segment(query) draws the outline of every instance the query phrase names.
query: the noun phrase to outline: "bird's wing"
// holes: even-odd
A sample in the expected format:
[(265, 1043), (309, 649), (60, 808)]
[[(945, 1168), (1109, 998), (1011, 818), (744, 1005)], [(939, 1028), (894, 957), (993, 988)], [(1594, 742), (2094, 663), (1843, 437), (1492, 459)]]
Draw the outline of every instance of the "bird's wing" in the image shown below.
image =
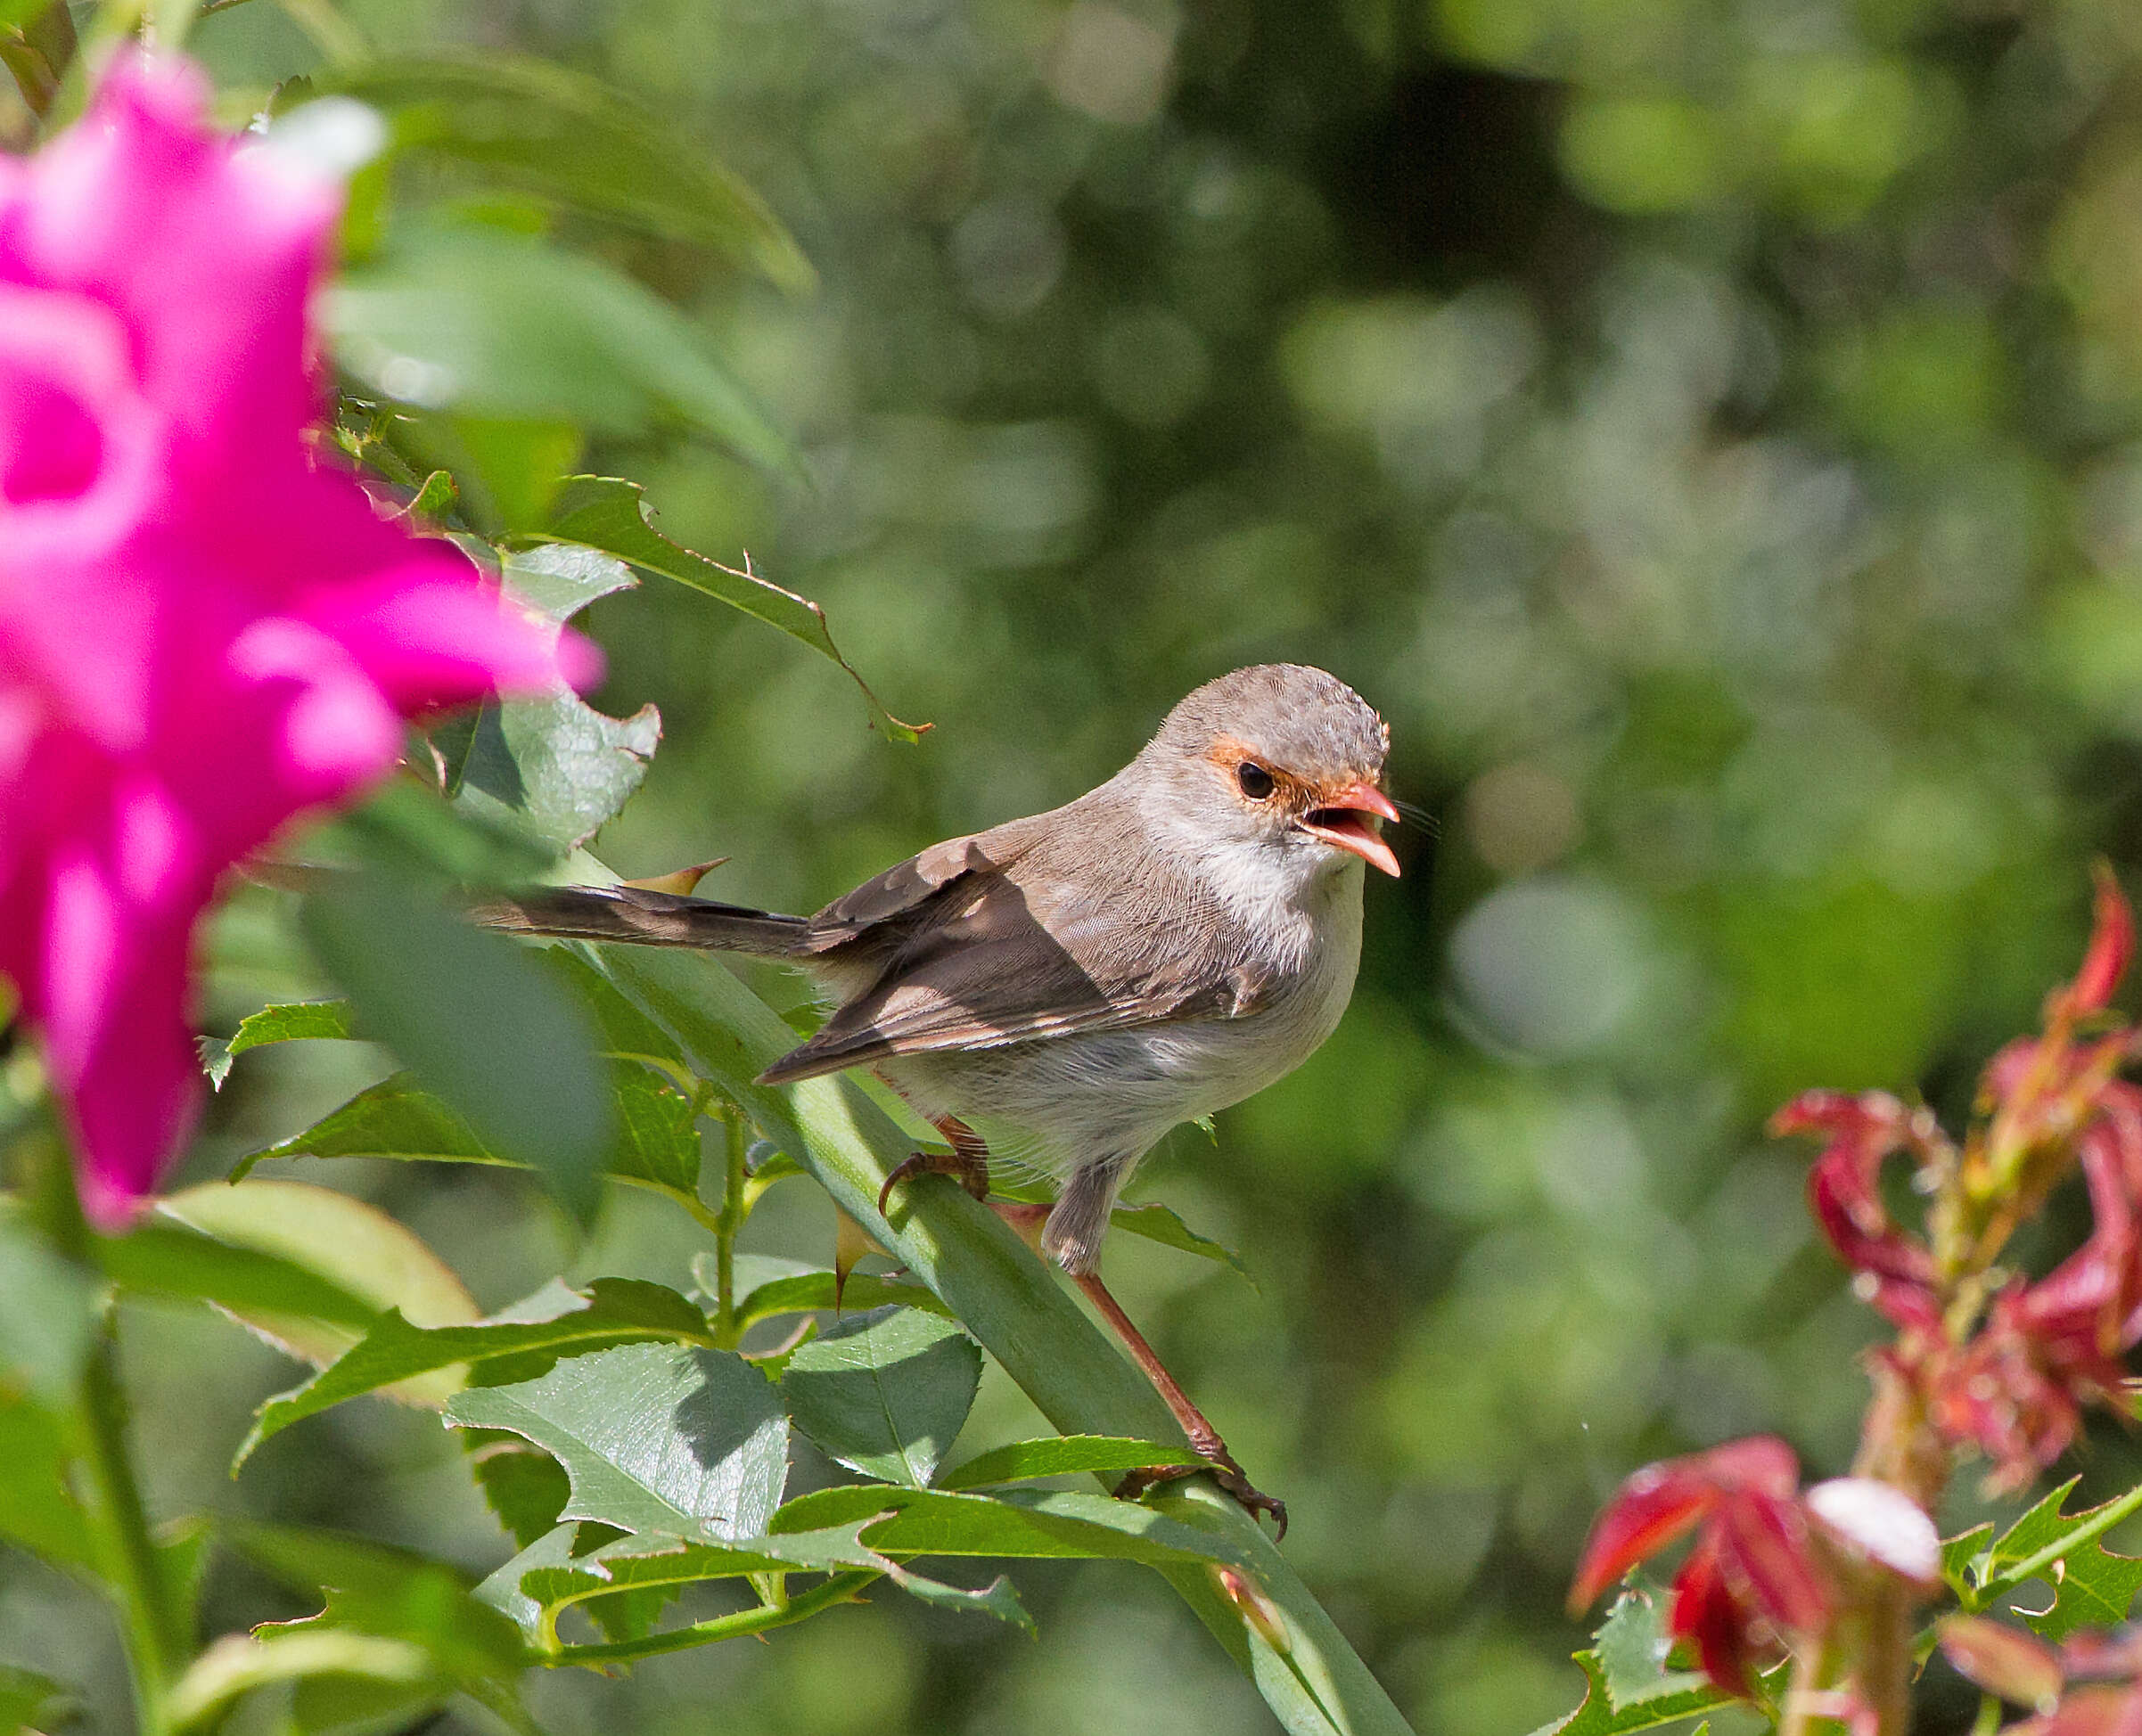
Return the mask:
[(874, 982), (844, 1003), (816, 1036), (767, 1070), (768, 1084), (808, 1078), (889, 1055), (996, 1047), (1030, 1038), (1120, 1028), (1189, 1018), (1236, 1016), (1255, 1009), (1268, 990), (1271, 975), (1225, 944), (1185, 946), (1186, 929), (1214, 922), (1218, 913), (1179, 909), (1173, 920), (1139, 921), (1115, 874), (1095, 874), (1090, 862), (1073, 872), (1053, 872), (1029, 858), (1005, 869), (963, 867), (883, 921), (866, 939), (890, 939), (886, 929), (899, 934)]

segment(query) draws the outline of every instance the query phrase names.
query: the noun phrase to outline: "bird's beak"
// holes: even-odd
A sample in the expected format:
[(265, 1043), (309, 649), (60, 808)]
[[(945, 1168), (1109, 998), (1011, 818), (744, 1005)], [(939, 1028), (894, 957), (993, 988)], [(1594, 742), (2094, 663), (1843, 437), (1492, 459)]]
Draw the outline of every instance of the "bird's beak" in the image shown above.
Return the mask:
[(1337, 791), (1295, 823), (1303, 831), (1330, 847), (1352, 854), (1394, 878), (1400, 874), (1399, 864), (1388, 843), (1380, 837), (1376, 825), (1385, 819), (1396, 823), (1401, 816), (1389, 797), (1364, 780)]

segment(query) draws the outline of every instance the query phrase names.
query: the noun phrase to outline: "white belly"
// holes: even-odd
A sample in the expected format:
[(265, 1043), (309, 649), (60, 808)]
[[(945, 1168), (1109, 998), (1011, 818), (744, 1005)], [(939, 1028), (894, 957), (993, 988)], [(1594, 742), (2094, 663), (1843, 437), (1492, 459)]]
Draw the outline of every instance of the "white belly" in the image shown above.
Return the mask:
[(1060, 1175), (1104, 1156), (1140, 1157), (1174, 1126), (1235, 1104), (1293, 1070), (1331, 1035), (1348, 1004), (1357, 972), (1360, 941), (1361, 876), (1358, 871), (1338, 874), (1317, 925), (1323, 944), (1308, 951), (1301, 971), (1281, 979), (1253, 1012), (1012, 1044), (994, 1049), (901, 1056), (882, 1069), (917, 1105), (931, 1113), (950, 1112), (974, 1126), (999, 1154), (1030, 1160)]

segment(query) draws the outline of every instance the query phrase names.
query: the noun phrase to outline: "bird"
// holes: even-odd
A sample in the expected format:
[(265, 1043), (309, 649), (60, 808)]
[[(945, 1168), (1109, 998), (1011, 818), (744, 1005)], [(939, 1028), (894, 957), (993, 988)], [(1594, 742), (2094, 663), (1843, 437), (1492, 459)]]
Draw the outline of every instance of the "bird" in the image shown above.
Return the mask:
[(1117, 774), (1066, 805), (931, 846), (804, 918), (631, 885), (541, 888), (482, 906), (486, 925), (523, 934), (743, 954), (800, 965), (837, 1003), (821, 1028), (762, 1074), (763, 1085), (790, 1084), (853, 1068), (871, 1068), (944, 1134), (949, 1152), (916, 1154), (888, 1176), (879, 1205), (918, 1170), (944, 1170), (986, 1200), (990, 1151), (1014, 1152), (1056, 1179), (1038, 1244), (1094, 1301), (1231, 1494), (1284, 1526), (1284, 1505), (1258, 1491), (1099, 1280), (1100, 1250), (1116, 1201), (1143, 1158), (1174, 1127), (1235, 1104), (1296, 1069), (1334, 1032), (1350, 1000), (1361, 953), (1364, 865), (1397, 877), (1400, 864), (1380, 828), (1401, 815), (1383, 787), (1390, 728), (1354, 689), (1318, 667), (1283, 662), (1240, 668), (1199, 686), (1170, 709), (1148, 743)]

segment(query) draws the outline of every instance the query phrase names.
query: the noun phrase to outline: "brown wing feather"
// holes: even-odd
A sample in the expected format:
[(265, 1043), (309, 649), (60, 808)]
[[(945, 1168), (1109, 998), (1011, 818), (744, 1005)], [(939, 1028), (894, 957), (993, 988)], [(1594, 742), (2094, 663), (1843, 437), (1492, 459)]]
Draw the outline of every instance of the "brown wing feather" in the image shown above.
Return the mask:
[[(1038, 852), (1018, 851), (1005, 868), (962, 865), (852, 943), (883, 950), (884, 963), (874, 981), (844, 1003), (816, 1036), (767, 1070), (767, 1083), (793, 1082), (892, 1054), (995, 1047), (1034, 1037), (1119, 1028), (1192, 1017), (1234, 1016), (1254, 1008), (1264, 985), (1262, 976), (1229, 948), (1183, 948), (1178, 923), (1126, 923), (1116, 875), (1096, 872), (1089, 856), (1075, 875), (1055, 873), (1046, 846)], [(953, 840), (961, 852), (944, 862), (973, 861), (966, 852), (990, 840)]]

